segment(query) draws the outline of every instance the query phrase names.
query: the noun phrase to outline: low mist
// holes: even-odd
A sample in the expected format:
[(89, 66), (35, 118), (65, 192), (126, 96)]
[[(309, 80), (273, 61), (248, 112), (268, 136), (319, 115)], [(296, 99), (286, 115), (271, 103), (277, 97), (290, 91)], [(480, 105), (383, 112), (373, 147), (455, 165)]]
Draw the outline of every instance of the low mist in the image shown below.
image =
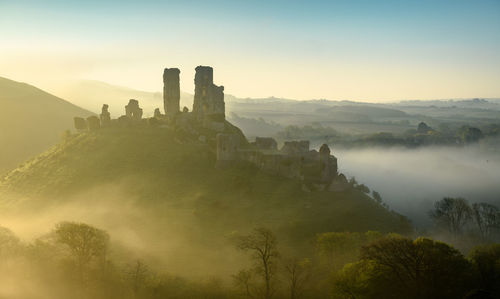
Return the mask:
[(366, 184), (371, 189), (379, 192), (384, 200), (392, 209), (409, 217), (418, 228), (426, 228), (431, 224), (428, 214), (434, 202), (445, 197), (462, 197), (472, 202), (488, 202), (498, 205), (500, 201), (500, 152), (487, 150), (478, 145), (472, 145), (465, 147), (430, 147), (415, 149), (393, 148), (333, 149), (333, 153), (339, 160), (339, 171), (349, 176), (355, 176), (358, 182)]

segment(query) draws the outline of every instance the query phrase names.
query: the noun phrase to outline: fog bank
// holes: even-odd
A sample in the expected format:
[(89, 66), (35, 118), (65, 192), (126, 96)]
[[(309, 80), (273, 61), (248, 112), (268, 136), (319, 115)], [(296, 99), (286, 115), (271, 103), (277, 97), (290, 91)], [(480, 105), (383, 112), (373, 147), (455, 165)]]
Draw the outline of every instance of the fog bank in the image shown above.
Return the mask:
[(389, 148), (351, 149), (333, 149), (333, 153), (339, 160), (339, 171), (349, 176), (355, 176), (358, 181), (367, 185), (381, 194), (384, 201), (393, 209), (407, 216), (420, 228), (425, 228), (430, 224), (428, 213), (434, 202), (446, 196), (467, 198), (470, 202), (489, 202), (500, 206), (500, 152), (487, 151), (478, 146), (471, 146), (463, 148), (447, 147), (429, 147), (417, 149)]

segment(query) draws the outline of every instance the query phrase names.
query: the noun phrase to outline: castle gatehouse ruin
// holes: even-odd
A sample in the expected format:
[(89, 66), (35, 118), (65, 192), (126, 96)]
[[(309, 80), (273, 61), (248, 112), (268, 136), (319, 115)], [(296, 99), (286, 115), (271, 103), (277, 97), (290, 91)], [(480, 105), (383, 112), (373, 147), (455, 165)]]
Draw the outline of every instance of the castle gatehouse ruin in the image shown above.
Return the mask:
[(203, 143), (214, 151), (216, 156), (216, 167), (221, 169), (229, 167), (239, 163), (249, 163), (254, 165), (263, 172), (298, 180), (315, 186), (320, 190), (341, 191), (347, 188), (347, 182), (344, 175), (338, 173), (337, 158), (331, 154), (329, 146), (324, 143), (318, 151), (310, 148), (310, 144), (308, 140), (292, 141), (287, 141), (279, 148), (276, 140), (269, 137), (256, 137), (255, 141), (249, 143), (239, 129), (225, 120), (224, 86), (214, 85), (213, 74), (213, 68), (208, 66), (197, 66), (194, 81), (195, 88), (193, 106), (191, 112), (185, 107), (180, 111), (180, 70), (176, 68), (165, 68), (163, 74), (163, 104), (164, 114), (156, 107), (153, 117), (144, 119), (138, 100), (131, 98), (125, 108), (125, 114), (116, 119), (111, 119), (108, 105), (104, 104), (100, 115), (90, 117), (86, 119), (75, 117), (75, 128), (80, 132), (98, 130), (125, 124), (129, 126), (155, 126), (172, 129), (184, 136), (189, 136), (190, 142)]

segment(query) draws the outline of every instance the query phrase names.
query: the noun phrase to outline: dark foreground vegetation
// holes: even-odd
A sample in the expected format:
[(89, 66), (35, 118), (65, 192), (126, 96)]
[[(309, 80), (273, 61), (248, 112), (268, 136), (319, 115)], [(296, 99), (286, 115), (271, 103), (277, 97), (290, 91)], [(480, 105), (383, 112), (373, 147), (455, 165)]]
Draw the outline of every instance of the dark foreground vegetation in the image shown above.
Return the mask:
[(247, 234), (233, 236), (230, 241), (234, 247), (247, 254), (248, 267), (235, 272), (231, 277), (211, 277), (195, 280), (182, 278), (172, 274), (166, 269), (147, 263), (131, 251), (112, 242), (113, 238), (105, 231), (83, 223), (61, 222), (50, 232), (29, 243), (24, 243), (9, 230), (5, 228), (0, 229), (0, 267), (3, 274), (1, 296), (7, 298), (341, 298), (497, 298), (500, 294), (500, 244), (492, 244), (475, 247), (465, 256), (450, 245), (424, 237), (413, 239), (396, 234), (384, 234), (373, 231), (362, 233), (336, 232), (318, 234), (313, 246), (314, 250), (310, 256), (294, 256), (281, 246), (280, 241), (270, 229), (257, 228)]

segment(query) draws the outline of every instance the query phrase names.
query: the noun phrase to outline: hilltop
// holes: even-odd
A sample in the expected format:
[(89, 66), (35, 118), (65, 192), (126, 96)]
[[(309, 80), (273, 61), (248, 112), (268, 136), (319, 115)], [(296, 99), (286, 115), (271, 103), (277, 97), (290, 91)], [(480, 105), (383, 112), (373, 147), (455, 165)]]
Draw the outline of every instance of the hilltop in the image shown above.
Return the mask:
[[(392, 211), (366, 194), (366, 188), (356, 188), (337, 170), (337, 160), (325, 143), (318, 151), (309, 148), (309, 142), (304, 140), (287, 142), (279, 150), (275, 139), (261, 137), (250, 143), (240, 129), (226, 120), (223, 87), (213, 84), (213, 68), (200, 66), (195, 77), (196, 86), (192, 112), (185, 108), (180, 111), (179, 69), (165, 69), (164, 107), (165, 115), (156, 109), (153, 117), (143, 119), (143, 110), (137, 100), (131, 99), (125, 107), (125, 115), (112, 119), (107, 104), (103, 106), (100, 116), (74, 117), (76, 133), (66, 134), (60, 143), (10, 172), (0, 180), (0, 199), (3, 223), (12, 219), (24, 219), (23, 226), (37, 226), (32, 231), (62, 220), (77, 220), (97, 225), (115, 234), (119, 242), (126, 243), (145, 256), (187, 275), (195, 273), (233, 273), (238, 257), (229, 241), (233, 234), (264, 226), (276, 232), (284, 246), (306, 255), (317, 233), (336, 231), (366, 232), (371, 231), (411, 233), (411, 226), (406, 218)], [(197, 257), (195, 264), (182, 262), (191, 259)], [(220, 260), (226, 261), (228, 265), (220, 266)]]
[[(139, 128), (112, 128), (91, 132), (73, 134), (51, 149), (12, 171), (1, 181), (0, 187), (6, 199), (6, 194), (15, 194), (38, 200), (24, 200), (21, 204), (34, 209), (63, 204), (79, 194), (83, 194), (92, 189), (119, 186), (122, 194), (127, 194), (130, 198), (137, 199), (136, 204), (143, 207), (157, 207), (159, 213), (163, 209), (191, 210), (194, 218), (209, 226), (227, 227), (227, 233), (235, 229), (259, 224), (274, 226), (296, 234), (303, 233), (310, 237), (319, 232), (330, 231), (362, 231), (373, 230), (402, 232), (408, 229), (408, 223), (399, 216), (380, 206), (362, 192), (354, 189), (338, 192), (304, 191), (296, 180), (265, 174), (252, 165), (243, 162), (227, 169), (215, 169), (216, 156), (210, 145), (188, 140), (172, 130), (163, 128)], [(98, 202), (107, 200), (104, 192), (102, 198), (95, 198)]]
[(0, 77), (0, 103), (2, 111), (2, 117), (0, 117), (0, 144), (2, 144), (0, 151), (0, 173), (4, 172), (15, 167), (19, 163), (47, 149), (57, 143), (60, 139), (63, 132), (72, 126), (72, 116), (77, 115), (89, 116), (93, 113), (78, 107), (64, 100), (28, 84), (14, 81)]

